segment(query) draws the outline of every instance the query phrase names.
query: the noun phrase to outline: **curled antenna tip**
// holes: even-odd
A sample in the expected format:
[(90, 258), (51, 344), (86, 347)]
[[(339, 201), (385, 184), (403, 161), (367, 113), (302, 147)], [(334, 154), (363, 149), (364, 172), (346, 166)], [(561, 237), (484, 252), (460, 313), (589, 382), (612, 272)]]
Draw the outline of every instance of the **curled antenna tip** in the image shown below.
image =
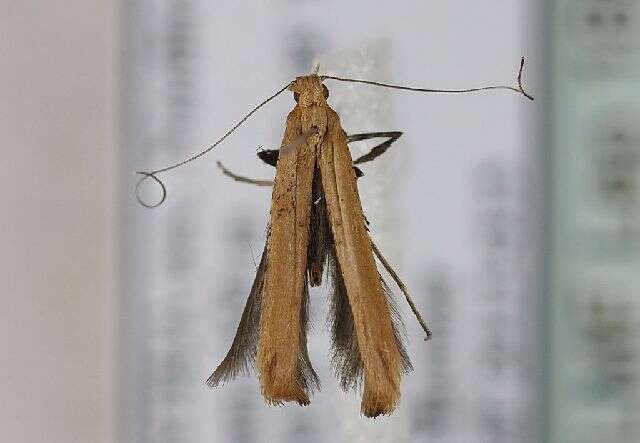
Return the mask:
[(373, 81), (360, 79), (347, 78), (328, 75), (324, 75), (320, 76), (322, 80), (329, 79), (345, 82), (359, 83), (364, 84), (389, 88), (408, 91), (431, 93), (443, 93), (462, 94), (493, 90), (509, 90), (522, 95), (530, 100), (533, 100), (533, 96), (527, 93), (524, 89), (522, 82), (522, 75), (524, 64), (524, 57), (522, 57), (520, 63), (517, 80), (517, 85), (497, 85), (485, 86), (461, 89), (422, 88), (398, 85)]
[(522, 82), (522, 76), (525, 63), (525, 56), (521, 57), (520, 65), (517, 78), (518, 89), (524, 96), (532, 101), (534, 101), (534, 97), (530, 94), (525, 91)]
[[(138, 181), (135, 188), (135, 192), (136, 198), (139, 203), (146, 208), (151, 209), (155, 208), (163, 204), (166, 199), (167, 193), (166, 188), (163, 182), (159, 179), (152, 172), (138, 171), (135, 173), (142, 176)], [(162, 195), (159, 201), (153, 204), (146, 203), (141, 196), (140, 187), (143, 182), (150, 178), (160, 185), (162, 193)]]
[[(266, 99), (261, 102), (245, 115), (230, 129), (211, 145), (186, 159), (172, 165), (159, 169), (148, 172), (142, 171), (136, 173), (143, 176), (136, 185), (136, 197), (139, 203), (145, 207), (150, 208), (154, 208), (160, 205), (165, 201), (167, 193), (165, 186), (160, 179), (157, 178), (156, 174), (162, 173), (185, 165), (205, 155), (214, 149), (247, 120), (261, 108), (276, 97), (283, 92), (290, 86), (292, 82), (288, 82), (276, 92)], [(140, 196), (140, 184), (149, 178), (152, 179), (160, 185), (162, 190), (162, 196), (159, 202), (152, 204), (145, 203)]]

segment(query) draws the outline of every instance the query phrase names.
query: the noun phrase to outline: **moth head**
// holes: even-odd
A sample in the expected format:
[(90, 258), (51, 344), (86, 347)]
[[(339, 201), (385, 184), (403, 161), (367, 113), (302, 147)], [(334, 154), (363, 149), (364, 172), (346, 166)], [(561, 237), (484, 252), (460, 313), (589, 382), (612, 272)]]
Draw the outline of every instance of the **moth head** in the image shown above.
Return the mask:
[(291, 83), (288, 89), (293, 92), (295, 101), (302, 107), (308, 107), (322, 105), (326, 104), (326, 99), (328, 98), (329, 94), (327, 87), (322, 83), (319, 76), (315, 75), (310, 75), (308, 76), (299, 77)]

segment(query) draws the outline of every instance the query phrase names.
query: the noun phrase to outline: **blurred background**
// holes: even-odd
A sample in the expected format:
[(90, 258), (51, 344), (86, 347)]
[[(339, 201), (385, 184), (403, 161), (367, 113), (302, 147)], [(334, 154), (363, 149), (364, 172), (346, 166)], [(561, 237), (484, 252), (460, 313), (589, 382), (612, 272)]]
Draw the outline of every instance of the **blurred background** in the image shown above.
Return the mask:
[[(640, 438), (640, 126), (640, 4), (632, 0), (576, 0), (471, 2), (274, 0), (250, 4), (196, 0), (1, 2), (0, 141), (3, 155), (0, 178), (1, 362), (0, 367), (0, 427), (3, 441), (20, 442), (602, 442), (637, 442)], [(403, 379), (401, 404), (393, 416), (370, 420), (359, 417), (359, 395), (340, 392), (328, 362), (327, 289), (311, 292), (313, 329), (309, 339), (310, 356), (323, 384), (309, 407), (268, 408), (262, 402), (256, 377), (244, 377), (212, 391), (203, 383), (230, 346), (263, 247), (271, 190), (232, 182), (214, 166), (217, 159), (239, 174), (269, 180), (274, 172), (255, 157), (257, 146), (278, 147), (293, 99), (288, 92), (269, 104), (206, 158), (162, 176), (169, 190), (166, 204), (151, 211), (134, 201), (135, 171), (157, 169), (179, 161), (213, 142), (255, 105), (320, 60), (322, 73), (424, 87), (455, 88), (514, 83), (521, 55), (528, 57), (523, 82), (536, 101), (505, 91), (464, 95), (428, 95), (327, 81), (330, 105), (339, 113), (347, 133), (401, 130), (405, 134), (381, 157), (365, 167), (359, 185), (372, 236), (404, 280), (435, 334), (428, 344), (400, 296), (414, 371)], [(353, 144), (353, 155), (365, 152), (371, 143)], [(153, 200), (159, 190), (144, 185), (143, 195)]]

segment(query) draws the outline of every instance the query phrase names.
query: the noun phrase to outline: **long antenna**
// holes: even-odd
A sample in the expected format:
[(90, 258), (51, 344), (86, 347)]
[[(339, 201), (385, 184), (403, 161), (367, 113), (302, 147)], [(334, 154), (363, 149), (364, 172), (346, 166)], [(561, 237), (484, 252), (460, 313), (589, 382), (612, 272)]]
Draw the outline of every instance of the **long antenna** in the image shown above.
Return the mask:
[(525, 97), (533, 101), (534, 97), (525, 91), (522, 84), (522, 76), (525, 60), (523, 56), (520, 62), (520, 66), (517, 77), (517, 87), (500, 85), (501, 86), (490, 86), (462, 89), (437, 89), (410, 87), (390, 84), (366, 80), (346, 78), (326, 75), (319, 76), (323, 80), (328, 79), (346, 82), (360, 83), (408, 91), (434, 93), (467, 93), (500, 89), (513, 91), (521, 94)]
[[(180, 167), (197, 159), (203, 156), (215, 148), (248, 119), (262, 107), (287, 89), (294, 82), (289, 82), (275, 93), (263, 101), (255, 107), (213, 144), (199, 152), (184, 160), (175, 164), (160, 169), (149, 171), (137, 171), (136, 173), (142, 176), (137, 183), (135, 189), (137, 201), (146, 208), (154, 208), (160, 205), (166, 200), (167, 192), (165, 185), (156, 175), (161, 173)], [(497, 86), (490, 86), (462, 89), (439, 89), (410, 87), (390, 84), (366, 80), (346, 78), (326, 75), (320, 76), (321, 81), (328, 79), (339, 81), (357, 83), (361, 83), (370, 85), (417, 92), (438, 93), (469, 93), (482, 91), (502, 89), (516, 92), (531, 100), (534, 100), (533, 96), (527, 93), (524, 89), (522, 82), (522, 77), (525, 60), (522, 56), (517, 77), (517, 87), (501, 85)], [(145, 203), (140, 196), (140, 187), (143, 182), (149, 178), (158, 183), (161, 187), (162, 195), (159, 201), (154, 204)]]
[[(137, 171), (136, 173), (142, 176), (136, 185), (135, 191), (138, 202), (143, 206), (147, 208), (154, 208), (162, 204), (166, 199), (167, 193), (165, 185), (156, 175), (156, 174), (168, 171), (177, 168), (193, 161), (203, 156), (212, 150), (222, 142), (249, 118), (263, 106), (283, 92), (291, 85), (290, 81), (279, 90), (256, 106), (248, 113), (236, 124), (214, 143), (205, 149), (180, 162), (170, 166), (151, 171)], [(140, 196), (140, 186), (147, 178), (151, 178), (161, 186), (162, 194), (161, 200), (154, 204), (148, 204), (143, 201)]]

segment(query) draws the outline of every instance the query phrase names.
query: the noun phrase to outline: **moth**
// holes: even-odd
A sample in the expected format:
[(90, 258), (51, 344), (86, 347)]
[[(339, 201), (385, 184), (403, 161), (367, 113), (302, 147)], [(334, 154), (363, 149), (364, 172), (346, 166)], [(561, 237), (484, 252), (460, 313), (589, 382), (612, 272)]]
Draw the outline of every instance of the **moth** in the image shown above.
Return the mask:
[[(357, 179), (363, 172), (355, 165), (372, 160), (386, 151), (402, 133), (398, 132), (347, 135), (341, 126), (339, 116), (327, 103), (329, 92), (323, 82), (329, 79), (423, 92), (463, 93), (493, 89), (510, 89), (532, 99), (522, 88), (523, 57), (517, 79), (517, 87), (495, 86), (457, 90), (414, 88), (369, 81), (313, 74), (297, 77), (256, 107), (210, 147), (173, 166), (149, 172), (139, 172), (142, 176), (136, 187), (139, 202), (148, 207), (155, 207), (166, 199), (166, 189), (157, 174), (183, 165), (211, 151), (262, 106), (286, 90), (292, 91), (296, 104), (287, 117), (280, 150), (259, 151), (259, 158), (276, 167), (274, 181), (260, 181), (238, 176), (219, 164), (225, 174), (239, 181), (273, 186), (266, 242), (242, 316), (229, 351), (206, 382), (213, 387), (228, 381), (242, 373), (257, 372), (262, 395), (268, 404), (280, 405), (289, 401), (308, 406), (311, 393), (320, 387), (318, 377), (312, 366), (307, 349), (307, 337), (309, 318), (309, 287), (319, 286), (326, 274), (331, 281), (330, 320), (332, 347), (332, 366), (343, 390), (357, 389), (362, 392), (361, 413), (369, 418), (392, 413), (400, 400), (400, 378), (412, 368), (399, 329), (401, 320), (395, 307), (391, 293), (376, 265), (375, 256), (401, 289), (428, 338), (432, 335), (410, 297), (405, 286), (371, 239), (358, 191)], [(149, 177), (162, 187), (162, 199), (151, 206), (139, 198), (139, 185)], [(349, 142), (375, 137), (387, 137), (385, 141), (354, 161), (347, 146)]]

